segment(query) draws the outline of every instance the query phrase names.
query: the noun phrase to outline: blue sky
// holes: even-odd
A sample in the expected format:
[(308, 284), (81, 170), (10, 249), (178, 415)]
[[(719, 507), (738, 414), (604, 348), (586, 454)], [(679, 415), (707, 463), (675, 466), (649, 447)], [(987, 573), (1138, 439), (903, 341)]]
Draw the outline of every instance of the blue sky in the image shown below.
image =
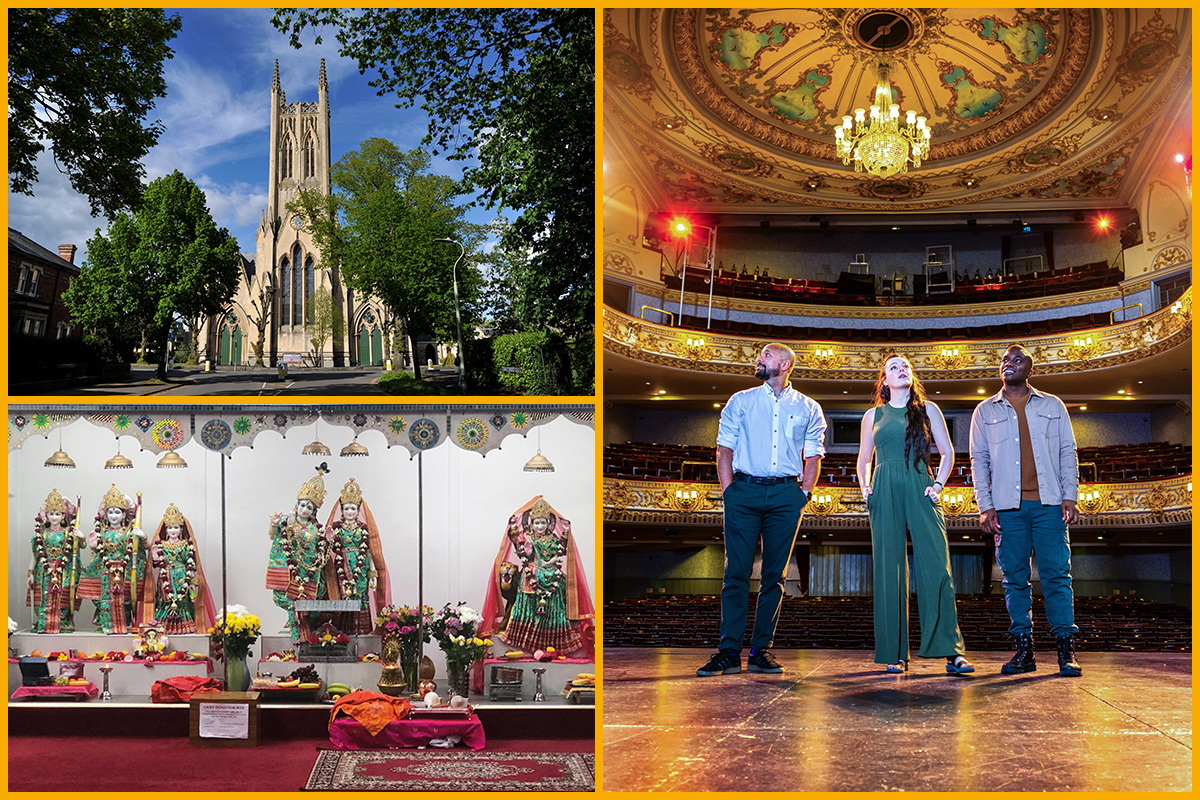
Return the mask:
[[(427, 118), (419, 108), (397, 110), (395, 97), (377, 97), (367, 83), (375, 75), (359, 75), (355, 61), (337, 55), (338, 45), (331, 29), (323, 31), (324, 43), (315, 47), (308, 32), (300, 51), (289, 46), (287, 37), (270, 25), (271, 9), (185, 9), (167, 12), (180, 14), (184, 26), (171, 45), (175, 56), (164, 63), (167, 92), (147, 119), (160, 119), (167, 129), (144, 160), (147, 182), (178, 169), (204, 189), (217, 226), (228, 228), (244, 253), (254, 254), (256, 230), (267, 201), (270, 93), (275, 59), (279, 61), (281, 86), (289, 102), (316, 101), (320, 59), (325, 58), (331, 109), (331, 157), (334, 162), (369, 137), (385, 138), (406, 150), (418, 147), (427, 129)], [(55, 253), (60, 242), (77, 244), (76, 265), (86, 259), (86, 240), (107, 229), (108, 220), (92, 217), (87, 200), (73, 191), (66, 176), (59, 173), (48, 150), (38, 160), (39, 180), (34, 197), (9, 194), (9, 225)], [(435, 156), (431, 168), (434, 173), (460, 177), (463, 164)], [(468, 212), (468, 220), (483, 224), (495, 218), (496, 212), (476, 207)]]

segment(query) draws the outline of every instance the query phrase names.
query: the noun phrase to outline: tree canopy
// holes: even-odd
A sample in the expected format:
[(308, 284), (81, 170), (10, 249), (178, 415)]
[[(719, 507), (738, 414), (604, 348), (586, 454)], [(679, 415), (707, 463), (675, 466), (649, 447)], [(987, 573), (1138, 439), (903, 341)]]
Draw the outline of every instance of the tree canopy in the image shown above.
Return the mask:
[(199, 186), (178, 171), (149, 183), (138, 211), (119, 213), (110, 225), (107, 237), (98, 230), (88, 242), (88, 258), (64, 295), (64, 302), (89, 335), (103, 343), (114, 354), (126, 357), (139, 338), (160, 344), (159, 375), (165, 376), (166, 337), (175, 318), (211, 317), (221, 312), (234, 297), (240, 275), (239, 245), (226, 229), (217, 229)]
[(280, 9), (272, 20), (278, 29), (289, 34), (293, 46), (300, 47), (302, 31), (323, 27), (336, 26), (341, 55), (357, 59), (360, 71), (377, 70), (378, 77), (369, 82), (382, 95), (395, 93), (405, 108), (420, 103), (432, 121), (425, 143), (451, 151), (451, 158), (479, 162), (464, 171), (464, 191), (477, 191), (483, 204), (520, 212), (506, 234), (506, 245), (529, 253), (524, 279), (538, 300), (533, 325), (553, 327), (569, 337), (590, 334), (594, 325), (595, 108), (594, 104), (595, 12), (592, 8), (416, 9), (316, 10)]
[[(287, 206), (289, 212), (302, 216), (326, 264), (339, 264), (346, 284), (358, 291), (378, 297), (403, 324), (409, 339), (416, 374), (420, 376), (420, 360), (415, 339), (425, 333), (454, 339), (455, 322), (452, 274), (459, 249), (434, 240), (445, 238), (461, 241), (469, 257), (482, 238), (480, 228), (464, 220), (464, 208), (454, 202), (460, 186), (449, 177), (429, 173), (430, 155), (419, 149), (404, 152), (386, 140), (374, 138), (362, 142), (359, 150), (347, 152), (330, 170), (332, 194), (327, 196), (316, 190), (305, 190)], [(479, 291), (480, 277), (467, 258), (457, 271), (465, 327), (475, 316), (473, 299)]]
[(73, 188), (88, 198), (93, 214), (113, 218), (121, 210), (135, 208), (141, 197), (145, 172), (140, 162), (165, 129), (159, 121), (143, 124), (156, 99), (167, 94), (162, 62), (174, 54), (167, 44), (183, 26), (178, 14), (169, 17), (160, 9), (94, 8), (14, 8), (9, 10), (9, 187), (16, 193), (33, 195), (38, 176), (36, 160), (48, 141), (58, 168), (69, 176)]

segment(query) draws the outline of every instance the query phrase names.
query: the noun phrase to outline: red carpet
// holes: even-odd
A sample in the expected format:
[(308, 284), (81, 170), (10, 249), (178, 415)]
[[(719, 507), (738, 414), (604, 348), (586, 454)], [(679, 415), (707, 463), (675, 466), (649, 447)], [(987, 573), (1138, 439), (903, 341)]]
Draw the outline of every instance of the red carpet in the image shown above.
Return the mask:
[[(179, 792), (238, 791), (297, 791), (305, 785), (318, 750), (328, 746), (328, 739), (263, 740), (254, 748), (223, 748), (192, 746), (186, 738), (149, 738), (150, 731), (143, 737), (88, 735), (68, 735), (61, 737), (10, 735), (8, 742), (9, 791), (99, 792), (104, 791)], [(488, 751), (593, 752), (592, 740), (489, 740)]]
[(323, 751), (319, 755), (304, 789), (317, 791), (595, 791), (593, 754), (512, 752), (416, 750), (388, 751)]

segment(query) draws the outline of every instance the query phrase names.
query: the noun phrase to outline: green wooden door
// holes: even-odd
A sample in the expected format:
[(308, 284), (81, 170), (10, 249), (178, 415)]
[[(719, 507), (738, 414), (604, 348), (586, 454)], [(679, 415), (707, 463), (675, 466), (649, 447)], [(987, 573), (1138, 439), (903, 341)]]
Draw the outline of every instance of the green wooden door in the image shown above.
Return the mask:
[(372, 358), (370, 363), (374, 366), (381, 366), (383, 363), (383, 352), (381, 331), (378, 327), (371, 331), (371, 352)]
[(242, 360), (242, 347), (243, 335), (240, 327), (233, 328), (231, 344), (231, 364), (241, 364)]

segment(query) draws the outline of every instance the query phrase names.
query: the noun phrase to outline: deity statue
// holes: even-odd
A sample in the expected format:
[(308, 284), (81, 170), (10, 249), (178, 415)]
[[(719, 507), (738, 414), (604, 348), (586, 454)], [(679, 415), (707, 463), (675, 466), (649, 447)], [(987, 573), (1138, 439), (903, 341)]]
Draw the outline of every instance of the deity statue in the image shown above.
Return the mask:
[[(509, 518), (505, 539), (499, 550), (484, 605), (480, 636), (496, 633), (512, 647), (530, 652), (551, 647), (564, 656), (585, 647), (584, 629), (593, 626), (594, 610), (578, 550), (570, 533), (570, 522), (558, 514), (539, 494)], [(503, 607), (504, 582), (512, 582), (512, 565), (520, 565), (516, 596), (506, 611)]]
[(42, 505), (36, 517), (32, 541), (33, 559), (27, 578), (27, 605), (33, 608), (31, 630), (35, 633), (73, 633), (76, 590), (82, 573), (81, 550), (87, 547), (85, 536), (76, 526), (78, 508), (53, 488)]
[(359, 610), (344, 615), (340, 629), (347, 634), (366, 634), (375, 629), (375, 618), (380, 609), (390, 604), (390, 587), (377, 526), (355, 479), (351, 477), (343, 488), (338, 501), (331, 513), (326, 526), (326, 535), (329, 542), (329, 554), (325, 570), (325, 578), (329, 600), (359, 600)]
[(95, 519), (94, 531), (88, 536), (88, 544), (96, 554), (83, 570), (76, 597), (91, 600), (95, 603), (94, 621), (99, 631), (106, 634), (128, 634), (136, 618), (136, 604), (152, 600), (153, 585), (147, 578), (146, 536), (140, 528), (140, 497), (137, 503), (114, 485), (105, 494)]
[(153, 603), (144, 603), (138, 621), (144, 625), (157, 622), (167, 634), (187, 634), (204, 633), (215, 622), (215, 604), (207, 587), (194, 534), (194, 528), (177, 507), (172, 503), (167, 508), (157, 529), (150, 548), (151, 563), (155, 571)]
[(276, 605), (286, 610), (291, 642), (306, 641), (317, 615), (313, 613), (295, 614), (294, 602), (300, 599), (311, 600), (326, 599), (325, 568), (328, 556), (328, 542), (320, 525), (316, 520), (316, 514), (326, 495), (322, 473), (328, 471), (323, 464), (317, 468), (318, 474), (301, 486), (293, 512), (286, 515), (279, 513), (271, 515), (269, 533), (271, 544), (266, 580), (266, 588), (273, 590), (273, 598)]

